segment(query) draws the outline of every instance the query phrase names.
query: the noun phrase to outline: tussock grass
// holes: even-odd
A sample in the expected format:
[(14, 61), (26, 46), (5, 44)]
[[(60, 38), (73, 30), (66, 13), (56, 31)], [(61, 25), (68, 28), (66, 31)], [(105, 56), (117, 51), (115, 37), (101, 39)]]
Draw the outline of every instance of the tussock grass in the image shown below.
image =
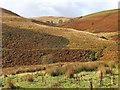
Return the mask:
[(107, 63), (106, 61), (106, 64), (111, 68), (115, 68), (113, 67), (118, 68), (118, 61), (111, 61)]
[(46, 73), (51, 76), (58, 76), (64, 74), (68, 71), (72, 70), (75, 72), (73, 73), (78, 73), (84, 71), (95, 71), (100, 70), (100, 68), (99, 70), (100, 66), (107, 68), (111, 68), (109, 69), (116, 67), (116, 69), (118, 65), (118, 61), (116, 60), (114, 61), (106, 61), (108, 62), (104, 61), (100, 61), (88, 62), (76, 62), (70, 63), (72, 62), (61, 63), (49, 64), (41, 65), (37, 65), (23, 66), (15, 67), (7, 68), (3, 68), (3, 72), (2, 73), (3, 75), (16, 74), (30, 72), (34, 72), (44, 70), (46, 70)]
[(15, 87), (12, 82), (13, 81), (9, 79), (7, 82), (6, 87), (7, 88), (14, 88)]
[(92, 63), (88, 62), (90, 63), (86, 63), (81, 66), (83, 66), (83, 70), (86, 71), (95, 71), (97, 69), (98, 65), (97, 63)]
[[(79, 86), (81, 87), (88, 87), (89, 85), (88, 80), (89, 82), (89, 78), (92, 78), (93, 80), (93, 85), (94, 89), (95, 87), (99, 87), (101, 75), (102, 77), (103, 82), (103, 85), (109, 85), (109, 82), (113, 79), (111, 78), (113, 74), (113, 72), (116, 77), (115, 80), (117, 80), (117, 76), (118, 72), (117, 71), (116, 72), (117, 68), (112, 67), (112, 71), (109, 66), (105, 66), (105, 62), (103, 61), (97, 61), (93, 62), (85, 62), (79, 63), (81, 62), (70, 63), (72, 62), (68, 63), (63, 63), (65, 64), (61, 66), (60, 63), (56, 64), (51, 64), (51, 67), (49, 63), (49, 67), (47, 67), (46, 71), (41, 71), (41, 73), (39, 72), (34, 74), (30, 74), (33, 75), (33, 79), (35, 79), (36, 80), (31, 80), (31, 76), (24, 74), (22, 75), (24, 76), (19, 76), (22, 77), (21, 79), (15, 79), (17, 78), (19, 78), (15, 76), (11, 76), (15, 78), (11, 78), (18, 82), (25, 82), (27, 84), (30, 82), (38, 83), (34, 85), (36, 85), (40, 84), (42, 86), (36, 86), (39, 87), (48, 87), (55, 88), (64, 87), (62, 86), (66, 87), (74, 87), (75, 86), (71, 86), (72, 85), (74, 84)], [(88, 83), (88, 85), (82, 86), (79, 85), (85, 84), (84, 83), (84, 82)], [(42, 80), (42, 82), (39, 82), (40, 81), (38, 80)], [(6, 79), (10, 76), (8, 75), (9, 76), (4, 79)], [(70, 85), (67, 86), (67, 84), (69, 84), (71, 85), (69, 86)], [(97, 70), (96, 68), (97, 65)], [(58, 77), (53, 77), (56, 76)], [(25, 79), (28, 78), (27, 80)], [(94, 87), (95, 84), (96, 86)], [(101, 74), (102, 71), (102, 75)], [(16, 75), (18, 76), (20, 75)], [(45, 79), (45, 83), (44, 81)], [(35, 81), (39, 81), (37, 82)], [(96, 84), (97, 82), (97, 86)]]
[(6, 68), (1, 69), (3, 70), (2, 74), (5, 75), (10, 75), (13, 74), (11, 75), (17, 74), (30, 72), (34, 72), (44, 70), (47, 68), (43, 65), (33, 65), (27, 66), (29, 65), (25, 66), (19, 66)]
[[(44, 75), (46, 76), (41, 76), (41, 75), (36, 77), (36, 75), (35, 74), (31, 74), (35, 77), (35, 80), (32, 82), (25, 81), (21, 81), (20, 82), (19, 77), (21, 77), (21, 75), (13, 76), (10, 77), (15, 84), (16, 81), (18, 85), (22, 87), (20, 88), (78, 88), (76, 87), (81, 88), (89, 88), (90, 84), (89, 79), (93, 78), (92, 79), (92, 81), (91, 81), (94, 89), (95, 88), (117, 88), (118, 86), (118, 81), (117, 83), (118, 79), (118, 72), (115, 71), (117, 70), (118, 69), (112, 68), (112, 69), (114, 72), (115, 70), (114, 76), (109, 74), (104, 76), (102, 74), (102, 79), (97, 77), (95, 73), (95, 71), (87, 71), (89, 72), (83, 71), (77, 74), (75, 74), (73, 78), (67, 78), (65, 77), (67, 76), (63, 75), (56, 77), (51, 77)], [(3, 85), (7, 84), (5, 83), (8, 78), (4, 78), (3, 81), (4, 82)], [(102, 82), (102, 86), (100, 86), (100, 81)], [(41, 71), (41, 73), (46, 73), (43, 71)], [(113, 80), (114, 77), (114, 82)]]
[(75, 70), (73, 69), (69, 69), (68, 71), (67, 69), (66, 76), (68, 78), (73, 78), (75, 73)]
[(112, 70), (111, 69), (106, 67), (105, 70), (106, 70), (106, 74), (112, 74)]
[(34, 79), (33, 75), (28, 75), (30, 74), (20, 77), (20, 80), (23, 81), (33, 82), (34, 80)]
[(11, 79), (8, 79), (5, 86), (2, 88), (9, 89), (16, 89), (20, 87), (18, 86), (16, 86)]
[(103, 65), (99, 65), (98, 69), (96, 75), (97, 73), (97, 77), (101, 77), (101, 71), (103, 75), (104, 76), (107, 74), (112, 74), (113, 72), (112, 73), (112, 68), (110, 67), (105, 67), (104, 64)]
[(62, 68), (60, 68), (56, 66), (57, 67), (52, 67), (47, 69), (46, 71), (47, 75), (52, 76), (58, 76), (63, 74), (62, 70), (60, 69)]
[[(112, 74), (111, 67), (110, 68), (109, 63), (114, 63), (112, 61), (108, 61), (110, 62), (106, 64), (106, 62), (102, 61), (94, 61), (96, 62), (91, 62), (77, 63), (68, 63), (64, 65), (61, 67), (56, 67), (48, 68), (50, 69), (46, 70), (46, 74), (47, 73), (51, 76), (60, 76), (58, 75), (66, 74), (66, 77), (69, 78), (73, 78), (74, 76), (74, 74), (84, 71), (97, 71), (98, 77), (102, 71), (104, 75), (107, 74)], [(114, 62), (116, 62), (115, 60)]]
[(99, 70), (96, 72), (96, 76), (99, 77), (101, 77), (101, 71), (103, 73), (103, 77), (107, 75), (105, 74), (112, 74), (112, 72), (109, 68), (105, 68), (105, 70)]
[(50, 82), (49, 88), (60, 88), (60, 83), (58, 82), (52, 82), (51, 84)]

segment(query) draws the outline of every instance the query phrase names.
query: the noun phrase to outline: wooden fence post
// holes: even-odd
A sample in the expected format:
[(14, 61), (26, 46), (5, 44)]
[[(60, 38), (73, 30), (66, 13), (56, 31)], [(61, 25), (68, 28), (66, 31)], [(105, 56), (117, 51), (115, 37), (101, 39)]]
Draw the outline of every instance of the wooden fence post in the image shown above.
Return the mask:
[(115, 86), (115, 74), (113, 72), (113, 83)]
[(102, 81), (103, 77), (103, 72), (101, 70), (100, 82), (100, 86), (104, 85), (103, 84), (103, 79)]
[(44, 81), (44, 77), (42, 75), (42, 84)]
[(92, 82), (92, 78), (89, 79), (90, 85), (90, 89), (92, 90), (93, 88)]

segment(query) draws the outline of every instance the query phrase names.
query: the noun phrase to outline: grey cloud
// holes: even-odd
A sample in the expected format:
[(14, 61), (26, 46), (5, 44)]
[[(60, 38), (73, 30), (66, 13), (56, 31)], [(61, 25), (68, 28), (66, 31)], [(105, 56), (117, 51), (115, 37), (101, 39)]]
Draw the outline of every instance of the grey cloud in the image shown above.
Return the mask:
[(58, 15), (60, 14), (56, 11), (54, 9), (52, 6), (47, 6), (41, 3), (30, 3), (24, 6), (24, 11), (19, 14), (26, 17), (33, 17), (46, 16)]
[(90, 0), (93, 2), (89, 2), (81, 0), (62, 0), (58, 2), (53, 0), (53, 3), (48, 0), (23, 0), (19, 1), (15, 0), (12, 0), (8, 2), (8, 0), (4, 0), (4, 2), (1, 6), (7, 9), (9, 9), (19, 14), (24, 17), (31, 17), (48, 16), (60, 16), (71, 17), (75, 17), (79, 16), (84, 15), (84, 14), (83, 10), (84, 11), (92, 13), (104, 10), (113, 9), (112, 3), (113, 4), (115, 5), (116, 4), (112, 2), (116, 1), (117, 3), (117, 0), (110, 0), (112, 1), (106, 0)]
[(63, 5), (56, 5), (52, 7), (61, 14), (60, 15), (60, 16), (71, 17), (80, 16), (82, 13), (81, 7), (78, 7), (78, 6), (74, 4), (74, 5), (70, 2), (67, 3)]

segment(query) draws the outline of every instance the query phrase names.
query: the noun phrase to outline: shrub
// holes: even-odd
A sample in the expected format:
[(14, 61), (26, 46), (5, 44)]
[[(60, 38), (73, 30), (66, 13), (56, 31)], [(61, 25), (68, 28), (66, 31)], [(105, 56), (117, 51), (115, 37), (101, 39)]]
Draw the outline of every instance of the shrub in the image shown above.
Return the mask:
[(62, 24), (63, 22), (63, 20), (59, 20), (59, 24)]
[(52, 55), (50, 54), (46, 55), (45, 55), (41, 57), (42, 63), (45, 64), (49, 64), (57, 62), (56, 61)]
[(96, 60), (95, 56), (96, 52), (94, 50), (90, 55), (89, 57), (90, 61), (95, 61)]

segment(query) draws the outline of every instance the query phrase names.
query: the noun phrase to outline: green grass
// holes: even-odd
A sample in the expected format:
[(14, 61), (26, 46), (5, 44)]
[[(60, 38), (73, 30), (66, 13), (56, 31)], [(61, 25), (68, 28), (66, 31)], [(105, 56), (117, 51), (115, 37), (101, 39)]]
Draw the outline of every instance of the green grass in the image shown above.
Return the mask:
[[(114, 68), (111, 70), (115, 72), (115, 81), (116, 85), (113, 85), (112, 80), (113, 80), (113, 76), (109, 74), (106, 74), (103, 78), (103, 86), (100, 87), (100, 78), (97, 77), (96, 72), (97, 71), (87, 72), (86, 71), (76, 74), (74, 74), (74, 77), (76, 77), (76, 76), (80, 78), (80, 80), (78, 79), (79, 80), (71, 78), (70, 80), (70, 78), (66, 78), (66, 76), (64, 75), (57, 76), (55, 77), (47, 76), (44, 71), (40, 71), (42, 72), (32, 74), (34, 78), (34, 81), (33, 82), (25, 81), (19, 78), (21, 78), (25, 76), (23, 75), (14, 75), (3, 78), (3, 85), (5, 85), (8, 79), (10, 79), (14, 82), (13, 83), (18, 85), (19, 87), (24, 88), (29, 88), (27, 87), (32, 88), (89, 88), (90, 83), (89, 80), (91, 77), (92, 79), (93, 88), (118, 88), (118, 74), (117, 69)], [(81, 77), (82, 74), (82, 79)], [(45, 80), (42, 80), (43, 79)], [(110, 86), (111, 85), (113, 86)], [(109, 87), (106, 87), (107, 86)]]

